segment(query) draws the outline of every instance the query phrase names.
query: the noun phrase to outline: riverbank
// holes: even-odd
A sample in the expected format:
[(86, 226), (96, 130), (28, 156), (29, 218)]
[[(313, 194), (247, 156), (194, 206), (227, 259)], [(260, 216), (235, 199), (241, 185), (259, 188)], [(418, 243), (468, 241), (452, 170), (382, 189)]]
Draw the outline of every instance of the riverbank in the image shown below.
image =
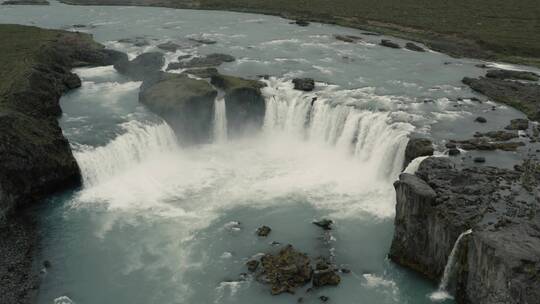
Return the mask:
[(118, 53), (106, 51), (104, 47), (93, 41), (91, 35), (16, 25), (0, 25), (0, 99), (0, 231), (1, 247), (0, 276), (1, 280), (0, 293), (3, 303), (27, 303), (32, 301), (32, 295), (39, 285), (38, 269), (32, 270), (35, 264), (33, 260), (39, 243), (38, 233), (34, 219), (27, 213), (27, 209), (56, 192), (76, 187), (81, 183), (80, 169), (74, 158), (68, 141), (63, 135), (57, 119), (62, 112), (59, 105), (59, 100), (62, 94), (81, 85), (80, 79), (70, 71), (73, 67), (82, 66), (112, 64)]
[(64, 3), (79, 5), (126, 5), (167, 7), (185, 9), (197, 9), (220, 10), (278, 15), (287, 18), (334, 24), (381, 33), (424, 43), (432, 49), (457, 57), (467, 57), (487, 60), (529, 65), (540, 67), (540, 39), (537, 34), (537, 22), (540, 18), (540, 8), (535, 1), (529, 0), (516, 3), (505, 1), (491, 1), (485, 0), (463, 1), (449, 3), (441, 0), (433, 1), (410, 0), (397, 2), (389, 0), (376, 1), (368, 0), (354, 1), (344, 0), (329, 2), (320, 0), (312, 1), (308, 4), (300, 1), (266, 1), (230, 0), (226, 1), (210, 0), (112, 0), (59, 0)]

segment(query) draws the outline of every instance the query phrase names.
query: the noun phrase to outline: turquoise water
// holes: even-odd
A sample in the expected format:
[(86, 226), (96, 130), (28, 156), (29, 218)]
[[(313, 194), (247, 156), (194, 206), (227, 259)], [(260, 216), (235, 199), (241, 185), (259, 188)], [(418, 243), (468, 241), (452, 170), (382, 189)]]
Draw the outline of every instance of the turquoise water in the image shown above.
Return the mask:
[[(0, 6), (0, 22), (74, 30), (73, 24), (86, 24), (84, 29), (108, 47), (127, 52), (130, 57), (155, 49), (157, 44), (168, 41), (185, 42), (188, 37), (216, 40), (216, 44), (198, 46), (166, 54), (168, 63), (185, 54), (199, 55), (219, 52), (233, 55), (238, 59), (219, 68), (222, 72), (251, 78), (270, 74), (264, 93), (268, 105), (264, 128), (257, 136), (193, 147), (178, 143), (168, 125), (137, 103), (139, 84), (116, 73), (112, 66), (74, 70), (84, 82), (81, 88), (63, 96), (61, 126), (72, 145), (85, 180), (82, 189), (53, 198), (42, 213), (43, 250), (40, 258), (53, 264), (44, 276), (37, 303), (294, 303), (302, 296), (305, 303), (320, 303), (319, 296), (329, 296), (332, 303), (430, 303), (428, 296), (437, 286), (391, 263), (386, 257), (392, 237), (395, 196), (392, 184), (399, 174), (408, 134), (417, 133), (432, 137), (441, 151), (446, 138), (468, 138), (476, 131), (494, 130), (505, 126), (510, 118), (523, 117), (518, 111), (487, 101), (481, 104), (456, 98), (476, 96), (460, 83), (462, 77), (483, 75), (475, 60), (453, 58), (434, 52), (422, 53), (378, 47), (381, 37), (363, 36), (360, 31), (315, 23), (303, 29), (277, 17), (212, 11), (197, 11), (154, 8), (66, 6), (55, 2), (50, 7)], [(342, 275), (342, 283), (337, 288), (323, 288), (310, 293), (300, 290), (294, 295), (271, 296), (267, 288), (245, 274), (245, 261), (259, 253), (278, 250), (272, 243), (291, 244), (314, 257), (320, 255), (332, 257), (336, 264), (353, 271)], [(317, 89), (310, 94), (292, 90), (291, 77), (310, 76), (318, 80)], [(325, 217), (335, 220), (335, 228), (328, 236), (310, 222)], [(363, 42), (351, 45), (334, 39), (333, 34), (362, 35)], [(140, 48), (117, 40), (144, 36), (151, 45)], [(254, 231), (263, 224), (273, 228), (269, 238), (256, 238)], [(485, 126), (472, 123), (479, 114), (489, 119)], [(514, 156), (491, 154), (510, 165)], [(310, 124), (306, 126), (306, 113), (310, 114)], [(319, 98), (312, 108), (310, 104), (314, 97)]]

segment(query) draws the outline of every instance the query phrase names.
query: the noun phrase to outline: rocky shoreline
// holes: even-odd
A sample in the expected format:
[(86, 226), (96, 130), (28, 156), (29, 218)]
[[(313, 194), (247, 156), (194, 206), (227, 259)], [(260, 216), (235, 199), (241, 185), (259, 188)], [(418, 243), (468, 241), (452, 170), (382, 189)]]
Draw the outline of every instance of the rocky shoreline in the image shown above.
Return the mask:
[(0, 262), (0, 293), (3, 303), (25, 303), (30, 302), (32, 291), (36, 289), (38, 283), (36, 271), (32, 271), (33, 259), (38, 240), (34, 220), (26, 209), (54, 193), (79, 186), (81, 182), (80, 170), (73, 156), (69, 143), (64, 137), (58, 123), (57, 119), (62, 112), (59, 105), (59, 100), (62, 94), (81, 85), (80, 79), (70, 71), (73, 67), (109, 65), (119, 58), (120, 54), (108, 50), (93, 41), (90, 35), (12, 25), (0, 25), (0, 39), (8, 43), (0, 44), (0, 52), (5, 55), (2, 60), (0, 95), (0, 227), (2, 243), (2, 258)]
[(389, 255), (394, 262), (414, 270), (435, 281), (440, 280), (451, 252), (459, 236), (468, 229), (472, 229), (472, 233), (464, 238), (459, 246), (457, 262), (453, 267), (451, 288), (458, 303), (535, 303), (540, 297), (537, 287), (540, 271), (540, 169), (537, 160), (528, 160), (514, 170), (502, 169), (494, 167), (468, 166), (461, 168), (449, 158), (439, 157), (429, 157), (421, 163), (416, 174), (403, 173), (395, 184), (397, 198), (395, 224), (395, 233)]

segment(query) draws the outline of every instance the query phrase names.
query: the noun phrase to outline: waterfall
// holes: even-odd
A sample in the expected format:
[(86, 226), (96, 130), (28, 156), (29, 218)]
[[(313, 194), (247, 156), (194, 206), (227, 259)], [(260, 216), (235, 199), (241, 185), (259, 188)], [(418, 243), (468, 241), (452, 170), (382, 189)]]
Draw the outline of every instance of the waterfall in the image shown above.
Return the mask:
[(105, 146), (97, 147), (85, 147), (74, 153), (75, 157), (80, 167), (83, 178), (83, 182), (85, 186), (92, 186), (123, 171), (148, 158), (153, 155), (175, 149), (177, 146), (176, 138), (173, 131), (167, 124), (163, 122), (159, 124), (147, 124), (137, 121), (131, 121), (122, 125), (125, 132), (114, 139)]
[(227, 141), (227, 129), (226, 106), (225, 101), (223, 97), (219, 98), (216, 98), (214, 106), (214, 141), (218, 143), (222, 143)]
[(350, 155), (366, 165), (366, 172), (371, 172), (380, 178), (395, 178), (402, 168), (404, 151), (408, 140), (408, 134), (414, 127), (407, 123), (396, 123), (392, 122), (391, 112), (375, 112), (368, 110), (360, 110), (350, 105), (334, 103), (331, 99), (332, 94), (318, 96), (312, 93), (306, 93), (295, 90), (287, 83), (269, 81), (267, 87), (263, 89), (266, 102), (266, 113), (262, 131), (267, 134), (279, 133), (297, 137), (302, 140), (333, 146), (346, 155)]
[(450, 278), (454, 271), (456, 264), (456, 258), (460, 245), (462, 238), (467, 235), (472, 233), (472, 229), (470, 229), (460, 234), (455, 243), (448, 258), (438, 290), (430, 295), (430, 298), (435, 301), (439, 301), (452, 298), (449, 294), (447, 290), (450, 282)]

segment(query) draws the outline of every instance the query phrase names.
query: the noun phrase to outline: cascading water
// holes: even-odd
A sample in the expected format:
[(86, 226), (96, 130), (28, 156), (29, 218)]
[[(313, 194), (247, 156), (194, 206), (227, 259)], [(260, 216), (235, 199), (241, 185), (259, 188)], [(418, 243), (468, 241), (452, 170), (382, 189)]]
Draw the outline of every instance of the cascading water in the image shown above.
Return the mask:
[(137, 121), (131, 121), (122, 125), (126, 132), (113, 140), (105, 146), (92, 148), (84, 148), (75, 153), (75, 157), (81, 169), (83, 180), (85, 186), (93, 186), (106, 179), (111, 177), (148, 158), (152, 155), (167, 151), (171, 151), (177, 147), (176, 138), (172, 129), (164, 122), (157, 124), (147, 124)]
[(382, 178), (395, 178), (400, 171), (403, 161), (404, 150), (408, 141), (407, 135), (415, 128), (411, 125), (406, 123), (391, 123), (391, 112), (377, 112), (356, 109), (353, 105), (335, 104), (328, 98), (309, 93), (303, 93), (292, 89), (292, 84), (271, 78), (264, 92), (266, 99), (266, 114), (264, 124), (264, 133), (271, 134), (278, 132), (283, 132), (293, 136), (313, 142), (334, 146), (346, 155), (351, 155), (365, 165), (367, 172), (371, 172), (376, 176)]
[(456, 264), (456, 257), (463, 237), (472, 233), (472, 229), (470, 229), (460, 234), (455, 243), (452, 249), (445, 267), (438, 290), (430, 295), (430, 299), (434, 301), (442, 301), (447, 299), (451, 299), (452, 297), (448, 292), (448, 288), (450, 281), (451, 275), (453, 274)]
[(216, 98), (214, 106), (215, 110), (214, 111), (214, 141), (217, 143), (222, 143), (227, 141), (227, 123), (226, 110), (226, 106), (224, 98), (220, 97), (221, 98)]

